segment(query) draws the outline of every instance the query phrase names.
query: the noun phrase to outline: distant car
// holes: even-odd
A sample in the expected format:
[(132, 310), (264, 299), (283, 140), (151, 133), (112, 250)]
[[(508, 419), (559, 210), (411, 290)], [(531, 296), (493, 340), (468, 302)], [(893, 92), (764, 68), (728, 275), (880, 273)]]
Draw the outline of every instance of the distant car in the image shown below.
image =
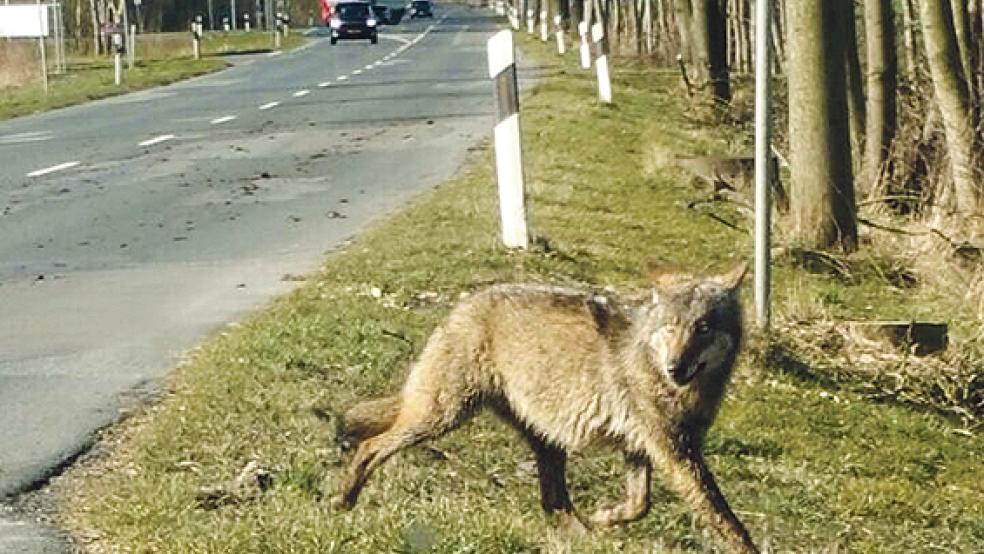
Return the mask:
[(334, 45), (338, 40), (357, 39), (369, 39), (372, 44), (378, 43), (377, 19), (373, 12), (369, 3), (361, 2), (340, 2), (335, 5), (328, 23), (331, 30), (330, 43)]
[(414, 0), (407, 5), (407, 10), (411, 19), (421, 17), (433, 18), (433, 3), (429, 0)]
[(371, 9), (377, 21), (377, 25), (385, 25), (390, 24), (390, 11), (388, 7), (384, 5), (376, 4), (371, 5)]
[(388, 13), (389, 17), (388, 24), (392, 25), (396, 25), (400, 23), (402, 19), (406, 12), (406, 7), (396, 7), (394, 8), (390, 8)]

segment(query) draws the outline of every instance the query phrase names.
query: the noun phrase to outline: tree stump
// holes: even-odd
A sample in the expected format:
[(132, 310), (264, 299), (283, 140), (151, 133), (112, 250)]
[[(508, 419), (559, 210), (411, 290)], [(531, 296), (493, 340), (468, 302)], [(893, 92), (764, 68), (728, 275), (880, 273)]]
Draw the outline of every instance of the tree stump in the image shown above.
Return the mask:
[(908, 350), (919, 356), (925, 355), (944, 350), (948, 343), (948, 327), (946, 323), (905, 321), (853, 321), (845, 322), (851, 334), (870, 341), (887, 343), (895, 347)]

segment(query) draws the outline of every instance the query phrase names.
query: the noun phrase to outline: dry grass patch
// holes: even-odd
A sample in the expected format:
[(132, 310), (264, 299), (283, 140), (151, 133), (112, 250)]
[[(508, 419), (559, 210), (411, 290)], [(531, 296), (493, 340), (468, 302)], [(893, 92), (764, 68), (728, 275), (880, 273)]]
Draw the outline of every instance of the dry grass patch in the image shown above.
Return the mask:
[(40, 80), (40, 69), (37, 57), (37, 42), (22, 39), (14, 40), (0, 40), (0, 89), (19, 86), (32, 81)]

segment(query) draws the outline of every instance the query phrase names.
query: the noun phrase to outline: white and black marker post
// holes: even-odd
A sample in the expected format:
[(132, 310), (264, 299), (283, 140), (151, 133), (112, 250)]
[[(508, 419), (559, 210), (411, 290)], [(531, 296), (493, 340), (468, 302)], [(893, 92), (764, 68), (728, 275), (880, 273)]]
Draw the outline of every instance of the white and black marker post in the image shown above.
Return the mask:
[(200, 42), (202, 30), (201, 16), (196, 16), (196, 20), (191, 23), (191, 31), (193, 43), (193, 55), (196, 60), (200, 59)]
[(580, 37), (580, 44), (579, 48), (581, 68), (586, 70), (591, 68), (590, 48), (588, 41), (588, 29), (586, 21), (580, 21), (578, 24), (578, 29)]
[(592, 39), (596, 47), (596, 58), (595, 62), (597, 75), (599, 95), (599, 100), (603, 103), (609, 104), (612, 103), (612, 94), (608, 64), (607, 47), (607, 42), (604, 35), (604, 29), (601, 23), (594, 23), (592, 27)]
[(137, 31), (137, 27), (135, 24), (131, 24), (129, 28), (127, 48), (128, 60), (128, 69), (133, 69), (135, 65), (136, 37)]
[(122, 55), (125, 49), (125, 41), (122, 28), (116, 25), (112, 34), (112, 42), (114, 50), (114, 82), (116, 86), (120, 86), (122, 82), (122, 76), (123, 68)]
[(547, 42), (549, 37), (548, 20), (548, 12), (545, 10), (540, 10), (540, 38), (542, 42)]
[(512, 31), (504, 30), (492, 36), (488, 41), (488, 54), (489, 74), (493, 80), (497, 107), (494, 131), (494, 147), (503, 241), (507, 248), (528, 248), (529, 242), (525, 200), (525, 192), (520, 131), (518, 92)]
[(554, 25), (558, 51), (558, 55), (564, 55), (566, 52), (566, 48), (563, 29), (562, 24), (562, 19), (560, 15), (554, 15)]

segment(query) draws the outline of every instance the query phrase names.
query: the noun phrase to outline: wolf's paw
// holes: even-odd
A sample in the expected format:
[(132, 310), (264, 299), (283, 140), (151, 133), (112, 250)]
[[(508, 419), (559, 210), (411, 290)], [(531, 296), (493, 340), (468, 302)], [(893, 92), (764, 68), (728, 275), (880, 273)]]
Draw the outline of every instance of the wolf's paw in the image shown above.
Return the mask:
[(349, 511), (353, 509), (355, 505), (355, 501), (344, 495), (336, 495), (331, 498), (330, 505), (332, 511)]
[(562, 532), (566, 535), (574, 537), (581, 537), (589, 534), (590, 528), (574, 513), (563, 513), (559, 515), (559, 524), (558, 526)]
[(641, 507), (628, 506), (623, 504), (613, 506), (599, 509), (592, 514), (589, 519), (590, 524), (594, 527), (610, 527), (631, 522), (640, 518), (645, 514), (645, 509)]

